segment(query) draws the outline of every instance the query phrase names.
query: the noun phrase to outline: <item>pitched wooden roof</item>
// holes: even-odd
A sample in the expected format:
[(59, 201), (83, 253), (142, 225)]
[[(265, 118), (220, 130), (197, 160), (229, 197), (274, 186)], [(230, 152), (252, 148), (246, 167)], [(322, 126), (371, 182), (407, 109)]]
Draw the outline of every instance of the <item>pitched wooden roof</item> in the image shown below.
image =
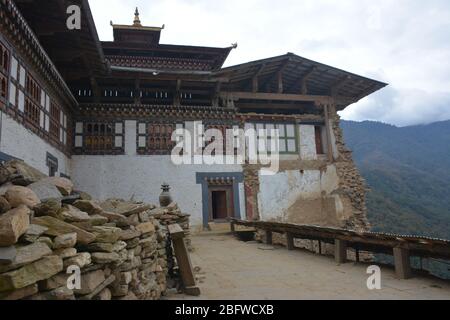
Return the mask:
[(281, 76), (283, 80), (283, 93), (298, 94), (304, 94), (326, 96), (330, 95), (339, 98), (338, 108), (343, 109), (348, 105), (361, 99), (386, 86), (388, 84), (371, 79), (314, 61), (302, 57), (292, 53), (270, 58), (250, 62), (221, 69), (214, 74), (217, 76), (229, 77), (230, 81), (227, 89), (230, 91), (246, 91), (251, 86), (253, 77), (257, 77), (261, 91), (277, 92), (278, 88), (278, 76)]

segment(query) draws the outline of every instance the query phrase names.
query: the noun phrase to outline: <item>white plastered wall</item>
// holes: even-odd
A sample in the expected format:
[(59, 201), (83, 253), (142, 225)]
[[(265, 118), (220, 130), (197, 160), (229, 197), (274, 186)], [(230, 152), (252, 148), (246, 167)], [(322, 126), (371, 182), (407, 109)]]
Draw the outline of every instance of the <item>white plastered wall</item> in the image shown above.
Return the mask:
[(58, 169), (57, 176), (61, 173), (67, 175), (71, 176), (70, 165), (70, 159), (63, 153), (51, 145), (17, 122), (8, 115), (0, 111), (1, 123), (1, 130), (0, 151), (17, 158), (23, 160), (28, 164), (46, 174), (50, 173), (46, 161), (48, 152), (58, 159)]

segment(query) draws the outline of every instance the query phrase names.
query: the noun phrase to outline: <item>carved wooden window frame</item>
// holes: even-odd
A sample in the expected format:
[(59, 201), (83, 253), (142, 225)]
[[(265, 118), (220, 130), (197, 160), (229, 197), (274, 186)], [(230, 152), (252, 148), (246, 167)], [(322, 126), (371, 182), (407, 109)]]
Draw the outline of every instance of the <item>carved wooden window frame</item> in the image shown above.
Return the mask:
[[(159, 120), (154, 120), (150, 121), (138, 121), (136, 127), (137, 137), (136, 141), (137, 153), (141, 155), (170, 155), (176, 143), (171, 140), (172, 133), (178, 128), (184, 128), (184, 123), (179, 121)], [(154, 147), (160, 145), (159, 149)]]
[(3, 111), (8, 103), (9, 93), (9, 70), (11, 54), (9, 49), (0, 41), (0, 109)]
[[(97, 155), (123, 155), (125, 152), (125, 121), (121, 120), (114, 121), (94, 120), (79, 120), (75, 121), (73, 133), (74, 139), (74, 145), (73, 150), (74, 154)], [(97, 147), (95, 146), (101, 144), (102, 147)]]

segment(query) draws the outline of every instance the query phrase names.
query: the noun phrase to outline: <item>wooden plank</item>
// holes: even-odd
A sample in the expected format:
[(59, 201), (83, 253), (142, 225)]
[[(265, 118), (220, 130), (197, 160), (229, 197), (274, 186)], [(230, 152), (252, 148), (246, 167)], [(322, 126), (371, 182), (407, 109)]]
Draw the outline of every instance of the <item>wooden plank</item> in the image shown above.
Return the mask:
[(286, 233), (287, 246), (288, 250), (293, 250), (295, 249), (294, 240), (294, 235), (291, 233)]
[(265, 241), (267, 245), (272, 245), (273, 243), (273, 235), (272, 231), (265, 230), (267, 231), (265, 231), (266, 235), (266, 241)]
[(198, 296), (200, 295), (200, 289), (197, 287), (193, 270), (192, 264), (190, 258), (184, 239), (184, 232), (182, 228), (177, 224), (173, 224), (168, 226), (169, 233), (171, 237), (176, 259), (180, 272), (184, 288), (184, 292), (189, 295)]
[(395, 265), (395, 269), (396, 275), (399, 279), (408, 279), (412, 277), (412, 273), (410, 263), (410, 254), (408, 249), (397, 247), (393, 249), (393, 253)]
[(251, 92), (221, 92), (219, 96), (226, 98), (232, 98), (236, 100), (242, 99), (257, 100), (267, 100), (290, 101), (296, 101), (315, 102), (324, 103), (324, 104), (333, 102), (331, 96), (309, 95), (288, 94), (272, 93), (265, 93), (259, 92), (261, 93)]
[(336, 263), (341, 264), (345, 263), (347, 260), (347, 245), (346, 241), (345, 241), (337, 239), (335, 241), (335, 259)]

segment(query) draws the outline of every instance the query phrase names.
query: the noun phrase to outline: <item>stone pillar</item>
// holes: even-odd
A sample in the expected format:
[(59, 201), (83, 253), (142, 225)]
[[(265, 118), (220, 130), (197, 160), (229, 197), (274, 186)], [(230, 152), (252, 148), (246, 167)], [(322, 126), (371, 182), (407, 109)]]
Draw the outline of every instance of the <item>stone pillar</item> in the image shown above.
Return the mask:
[(337, 239), (335, 241), (335, 259), (336, 263), (341, 264), (345, 263), (347, 260), (347, 245), (346, 241), (345, 241)]
[(400, 279), (408, 279), (412, 277), (412, 273), (410, 263), (410, 259), (409, 250), (404, 248), (403, 248), (398, 247), (393, 249), (393, 252), (395, 264), (395, 268), (396, 276)]

